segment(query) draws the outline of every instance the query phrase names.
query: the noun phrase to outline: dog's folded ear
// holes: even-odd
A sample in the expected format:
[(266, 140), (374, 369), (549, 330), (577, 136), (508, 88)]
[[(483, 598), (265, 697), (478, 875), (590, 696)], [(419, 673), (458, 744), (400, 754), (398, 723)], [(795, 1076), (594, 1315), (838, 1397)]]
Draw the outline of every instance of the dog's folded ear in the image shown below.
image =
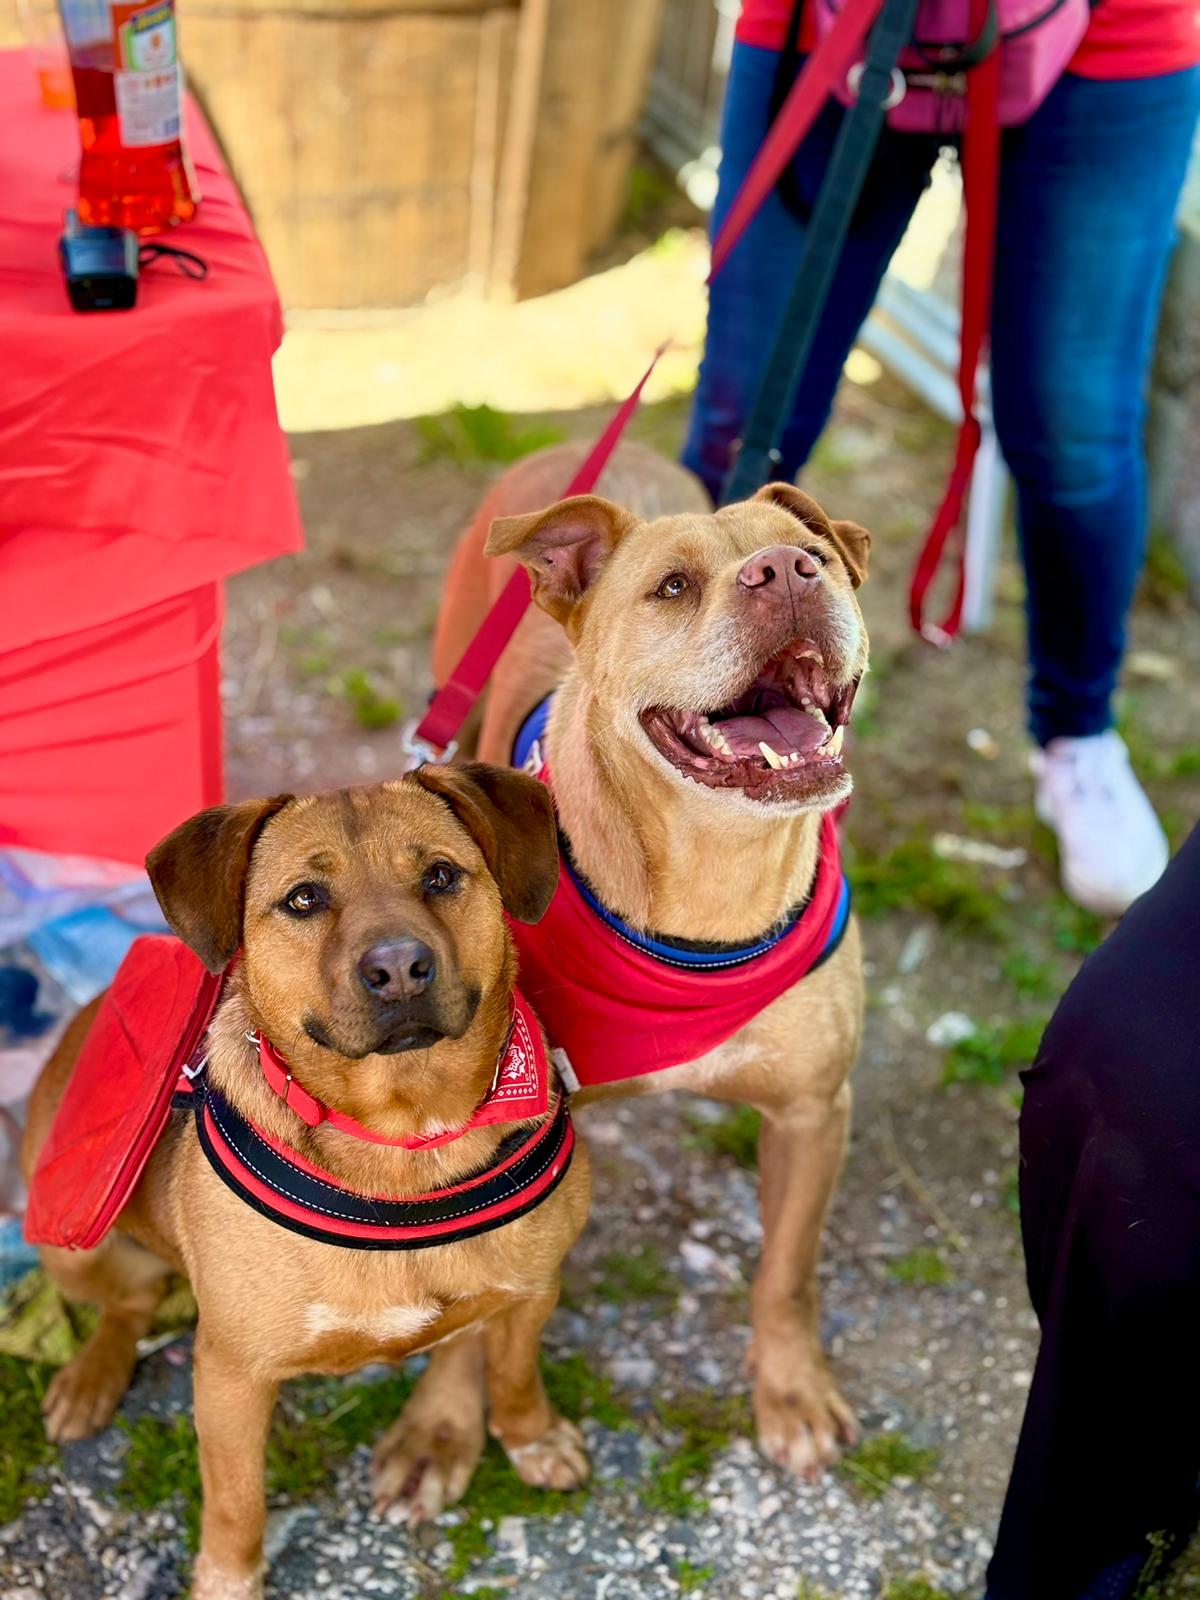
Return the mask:
[(417, 783), (446, 802), (477, 843), (498, 886), (505, 909), (520, 922), (537, 923), (548, 908), (557, 886), (559, 865), (556, 820), (547, 786), (519, 772), (482, 763), (465, 763), (457, 766), (428, 764), (413, 773)]
[(170, 928), (214, 972), (220, 972), (232, 958), (241, 944), (245, 881), (253, 848), (266, 823), (294, 797), (287, 794), (206, 809), (182, 824), (152, 849), (145, 861), (151, 884)]
[(488, 557), (510, 553), (529, 571), (535, 603), (570, 631), (573, 616), (586, 591), (625, 534), (638, 520), (630, 513), (597, 495), (584, 495), (567, 498), (539, 512), (496, 519), (491, 526), (484, 552)]
[(758, 491), (753, 499), (778, 504), (815, 532), (823, 535), (834, 543), (854, 587), (859, 587), (866, 579), (871, 536), (868, 531), (857, 524), (844, 520), (831, 521), (822, 508), (813, 498), (791, 484), (774, 481)]

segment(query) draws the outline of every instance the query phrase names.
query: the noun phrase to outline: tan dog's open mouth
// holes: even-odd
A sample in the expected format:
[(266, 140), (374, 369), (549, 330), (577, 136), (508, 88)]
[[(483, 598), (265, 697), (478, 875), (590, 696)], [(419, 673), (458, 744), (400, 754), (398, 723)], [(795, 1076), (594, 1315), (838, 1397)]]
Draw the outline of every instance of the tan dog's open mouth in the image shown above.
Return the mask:
[(845, 775), (842, 754), (843, 737), (859, 681), (857, 677), (837, 688), (829, 686), (823, 654), (810, 639), (793, 640), (764, 666), (752, 683), (728, 705), (704, 712), (652, 706), (641, 714), (642, 727), (658, 752), (686, 777), (712, 788), (736, 788), (752, 799), (783, 801), (803, 798)]

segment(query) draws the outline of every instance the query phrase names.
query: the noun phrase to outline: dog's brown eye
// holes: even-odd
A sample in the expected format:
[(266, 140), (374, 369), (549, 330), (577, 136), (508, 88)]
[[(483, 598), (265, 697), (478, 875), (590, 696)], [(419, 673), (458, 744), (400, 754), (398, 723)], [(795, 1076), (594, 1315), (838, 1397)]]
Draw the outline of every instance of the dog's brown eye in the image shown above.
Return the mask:
[(427, 894), (441, 894), (448, 893), (456, 887), (461, 877), (461, 871), (446, 861), (439, 861), (432, 864), (423, 875), (423, 888)]
[(304, 916), (323, 908), (328, 902), (325, 892), (316, 884), (302, 884), (297, 886), (288, 894), (283, 903), (286, 909), (295, 915)]
[(673, 573), (664, 578), (655, 593), (658, 597), (664, 599), (673, 599), (678, 598), (684, 594), (690, 586), (687, 577), (680, 573)]

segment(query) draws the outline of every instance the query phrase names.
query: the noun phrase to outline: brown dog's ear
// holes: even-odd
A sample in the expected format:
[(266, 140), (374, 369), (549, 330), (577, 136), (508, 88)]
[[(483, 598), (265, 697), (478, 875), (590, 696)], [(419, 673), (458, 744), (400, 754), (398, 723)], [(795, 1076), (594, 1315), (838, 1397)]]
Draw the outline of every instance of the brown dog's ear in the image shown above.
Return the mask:
[(291, 794), (206, 809), (182, 824), (151, 850), (145, 861), (150, 881), (167, 922), (175, 934), (197, 954), (211, 972), (220, 972), (233, 957), (241, 943), (245, 880), (253, 848), (266, 822), (292, 799)]
[(556, 820), (547, 786), (517, 771), (481, 763), (467, 763), (456, 766), (426, 764), (414, 773), (415, 780), (428, 791), (441, 797), (476, 841), (499, 888), (504, 907), (517, 921), (537, 923), (547, 910), (557, 887), (559, 866)]
[(794, 486), (783, 482), (773, 482), (758, 491), (753, 498), (775, 504), (788, 511), (806, 526), (830, 539), (837, 548), (853, 587), (859, 587), (867, 576), (868, 558), (871, 536), (867, 530), (850, 521), (830, 521), (823, 509), (813, 498)]
[(599, 496), (587, 495), (565, 499), (543, 511), (493, 520), (485, 548), (487, 557), (510, 553), (529, 571), (534, 600), (563, 626), (568, 626), (575, 609), (616, 546), (637, 520), (632, 514)]

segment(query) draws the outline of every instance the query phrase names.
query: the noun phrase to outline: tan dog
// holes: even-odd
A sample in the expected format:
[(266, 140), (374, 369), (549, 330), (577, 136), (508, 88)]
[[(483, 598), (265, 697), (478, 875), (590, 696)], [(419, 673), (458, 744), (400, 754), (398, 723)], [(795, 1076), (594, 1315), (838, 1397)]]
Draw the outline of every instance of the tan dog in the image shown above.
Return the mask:
[[(478, 734), (479, 753), (496, 762), (510, 758), (515, 730), (534, 705), (556, 688), (548, 739), (559, 822), (575, 862), (604, 905), (635, 927), (686, 940), (746, 941), (770, 928), (807, 896), (813, 882), (821, 815), (848, 796), (852, 782), (840, 759), (842, 728), (867, 660), (867, 640), (854, 591), (865, 577), (869, 535), (851, 522), (831, 522), (809, 496), (782, 484), (714, 514), (695, 480), (647, 449), (626, 445), (601, 484), (621, 505), (593, 496), (549, 505), (582, 456), (574, 447), (555, 448), (519, 463), (494, 487), (455, 553), (435, 649), (435, 677), (443, 682), (517, 559), (529, 569), (535, 600), (492, 679)], [(822, 1224), (843, 1157), (851, 1104), (848, 1074), (858, 1046), (863, 1002), (860, 942), (853, 920), (832, 958), (703, 1059), (590, 1093), (651, 1092), (677, 1087), (757, 1107), (764, 1115), (759, 1157), (765, 1246), (752, 1295), (754, 1403), (760, 1442), (768, 1457), (798, 1473), (814, 1477), (857, 1437), (854, 1418), (827, 1370), (819, 1340), (816, 1269)], [(470, 1347), (463, 1342), (436, 1354), (409, 1407), (414, 1465), (445, 1418), (464, 1440), (478, 1437), (483, 1400)]]
[[(502, 1142), (524, 1137), (510, 1122), (479, 1126), (430, 1150), (372, 1144), (326, 1124), (310, 1127), (267, 1086), (248, 1029), (276, 1043), (302, 1089), (387, 1140), (458, 1129), (486, 1096), (508, 1036), (515, 961), (503, 913), (533, 921), (545, 911), (558, 869), (553, 813), (542, 786), (508, 770), (427, 768), (402, 781), (300, 799), (255, 800), (199, 814), (156, 847), (147, 866), (171, 927), (216, 972), (242, 948), (208, 1033), (206, 1079), (239, 1114), (361, 1196), (424, 1196), (457, 1184), (495, 1161)], [(491, 1231), (419, 1249), (349, 1249), (289, 1231), (229, 1190), (202, 1151), (191, 1112), (175, 1112), (116, 1228), (94, 1252), (42, 1251), (46, 1268), (69, 1295), (99, 1304), (102, 1320), (80, 1354), (53, 1379), (43, 1406), (51, 1438), (74, 1440), (105, 1426), (121, 1398), (171, 1268), (190, 1277), (200, 1309), (195, 1355), (195, 1412), (204, 1490), (195, 1597), (255, 1597), (261, 1592), (265, 1440), (279, 1382), (304, 1372), (345, 1373), (374, 1360), (396, 1361), (473, 1328), (467, 1365), (490, 1396), (490, 1427), (526, 1483), (562, 1488), (578, 1484), (588, 1472), (579, 1432), (550, 1408), (538, 1371), (539, 1333), (557, 1298), (560, 1261), (585, 1222), (589, 1177), (582, 1147), (546, 1199)], [(410, 1431), (420, 1426), (438, 1499), (463, 1493), (482, 1445), (482, 1414), (431, 1437), (419, 1405), (378, 1444), (373, 1471), (376, 1511), (419, 1514), (436, 1509), (411, 1473)], [(75, 1019), (35, 1088), (23, 1155), (31, 1172), (99, 1002)], [(512, 1165), (496, 1184), (511, 1189)]]

